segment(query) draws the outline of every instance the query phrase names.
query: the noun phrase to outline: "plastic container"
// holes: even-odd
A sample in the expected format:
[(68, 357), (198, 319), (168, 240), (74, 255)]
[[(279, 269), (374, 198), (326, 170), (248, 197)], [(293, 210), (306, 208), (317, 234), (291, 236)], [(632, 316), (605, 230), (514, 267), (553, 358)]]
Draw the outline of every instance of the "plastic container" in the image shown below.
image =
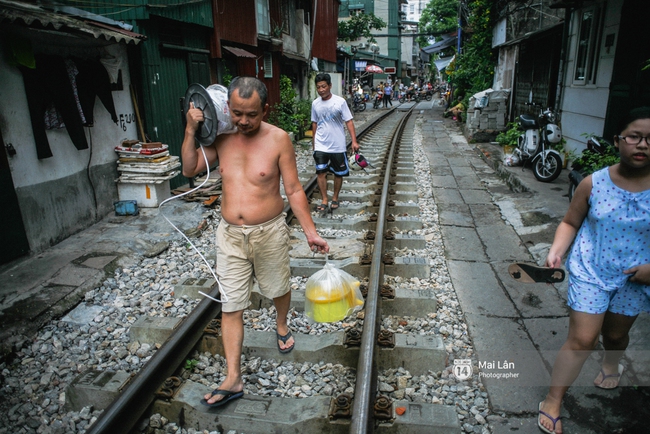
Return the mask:
[(340, 321), (346, 317), (350, 308), (349, 298), (348, 294), (344, 294), (337, 291), (330, 291), (320, 286), (315, 286), (310, 288), (306, 293), (305, 310), (308, 316), (317, 322), (324, 323)]
[(171, 196), (169, 179), (162, 182), (138, 183), (117, 182), (118, 192), (118, 196), (120, 200), (128, 200), (135, 199), (139, 207), (145, 208), (152, 207), (158, 207), (162, 201), (170, 197)]
[(308, 318), (316, 322), (325, 323), (340, 321), (363, 306), (364, 301), (359, 288), (360, 282), (347, 273), (334, 267), (332, 264), (326, 263), (325, 267), (312, 275), (306, 284), (305, 291), (305, 312)]
[(115, 214), (119, 216), (133, 216), (138, 215), (139, 211), (137, 201), (133, 200), (123, 200), (114, 202), (114, 206)]

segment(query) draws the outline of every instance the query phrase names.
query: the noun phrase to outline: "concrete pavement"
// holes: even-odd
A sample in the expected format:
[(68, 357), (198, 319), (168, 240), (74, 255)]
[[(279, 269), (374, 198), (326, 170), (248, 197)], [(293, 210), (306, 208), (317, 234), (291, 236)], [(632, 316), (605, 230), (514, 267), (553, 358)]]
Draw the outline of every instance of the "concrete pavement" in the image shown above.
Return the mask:
[[(552, 364), (567, 335), (569, 310), (566, 305), (567, 284), (522, 284), (511, 279), (507, 272), (508, 264), (518, 261), (543, 263), (557, 226), (568, 207), (568, 170), (564, 171), (558, 180), (548, 184), (538, 182), (530, 169), (501, 166), (501, 147), (489, 144), (468, 144), (457, 122), (442, 118), (442, 109), (434, 107), (422, 113), (425, 151), (430, 163), (434, 195), (438, 209), (449, 272), (463, 310), (474, 345), (478, 362), (474, 374), (480, 376), (488, 392), (494, 416), (491, 421), (495, 433), (537, 433), (537, 410), (548, 389)], [(643, 432), (645, 416), (650, 413), (647, 407), (648, 389), (648, 381), (648, 351), (650, 323), (647, 315), (641, 315), (633, 328), (630, 344), (622, 363), (627, 366), (619, 389), (606, 392), (591, 385), (599, 370), (600, 351), (593, 352), (566, 398), (563, 411), (564, 433)]]

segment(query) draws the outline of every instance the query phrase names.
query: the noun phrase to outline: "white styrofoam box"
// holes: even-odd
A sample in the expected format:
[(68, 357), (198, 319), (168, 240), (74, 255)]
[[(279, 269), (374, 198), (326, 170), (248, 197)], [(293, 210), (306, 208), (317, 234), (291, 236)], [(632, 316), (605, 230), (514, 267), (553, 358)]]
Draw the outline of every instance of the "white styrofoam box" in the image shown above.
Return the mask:
[(117, 182), (119, 200), (136, 200), (139, 207), (155, 207), (159, 206), (161, 202), (171, 196), (169, 179), (159, 183), (131, 183)]

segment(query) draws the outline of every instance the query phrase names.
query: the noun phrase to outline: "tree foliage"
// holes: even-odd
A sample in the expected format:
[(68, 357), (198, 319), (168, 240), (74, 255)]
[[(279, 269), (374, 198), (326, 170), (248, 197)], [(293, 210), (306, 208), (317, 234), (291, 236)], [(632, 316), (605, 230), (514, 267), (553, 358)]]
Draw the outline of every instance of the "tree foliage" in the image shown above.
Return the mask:
[(492, 87), (495, 62), (491, 47), (492, 35), (491, 0), (467, 0), (468, 13), (467, 24), (463, 29), (466, 36), (463, 40), (461, 54), (457, 56), (456, 61), (449, 65), (446, 71), (451, 76), (451, 80), (456, 90), (456, 96), (464, 95), (466, 99), (473, 94)]
[(338, 40), (346, 42), (357, 40), (361, 38), (365, 38), (370, 42), (376, 42), (371, 33), (372, 30), (380, 30), (388, 25), (385, 21), (371, 13), (367, 14), (360, 13), (350, 17), (348, 20), (342, 20), (338, 22)]
[[(422, 12), (418, 27), (419, 33), (425, 33), (432, 36), (453, 32), (457, 27), (458, 23), (457, 21), (459, 0), (431, 0)], [(428, 45), (428, 37), (421, 35), (418, 39), (418, 43), (422, 46)]]
[(303, 100), (298, 99), (298, 95), (294, 89), (290, 78), (281, 74), (280, 81), (280, 102), (274, 104), (268, 118), (269, 123), (279, 127), (288, 133), (292, 132), (298, 135), (302, 134), (308, 128), (311, 112), (311, 101)]

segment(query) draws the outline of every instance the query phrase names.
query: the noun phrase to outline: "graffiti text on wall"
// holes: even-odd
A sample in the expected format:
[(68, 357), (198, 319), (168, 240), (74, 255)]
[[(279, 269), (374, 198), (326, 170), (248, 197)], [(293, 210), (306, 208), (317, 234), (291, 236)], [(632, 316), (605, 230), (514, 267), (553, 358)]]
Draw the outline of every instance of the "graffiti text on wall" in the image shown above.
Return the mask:
[(120, 114), (119, 117), (119, 125), (125, 132), (127, 129), (127, 124), (134, 123), (136, 122), (135, 118), (135, 114), (131, 113), (127, 114)]

